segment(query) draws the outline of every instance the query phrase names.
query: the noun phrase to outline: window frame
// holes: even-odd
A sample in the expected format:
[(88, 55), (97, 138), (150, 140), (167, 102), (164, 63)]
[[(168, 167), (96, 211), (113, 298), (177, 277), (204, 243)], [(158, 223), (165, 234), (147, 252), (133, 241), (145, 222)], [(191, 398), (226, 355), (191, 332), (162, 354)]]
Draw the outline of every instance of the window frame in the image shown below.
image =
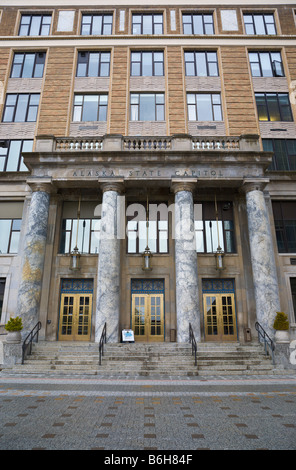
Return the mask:
[[(257, 109), (258, 118), (259, 122), (294, 122), (293, 114), (291, 105), (288, 93), (276, 92), (255, 92), (255, 98)], [(271, 114), (270, 109), (271, 103), (268, 103), (268, 97), (272, 95), (276, 95), (277, 109), (280, 119), (278, 120), (270, 120)], [(268, 119), (260, 119), (260, 111), (257, 99), (260, 95), (264, 97), (264, 105), (265, 114)], [(287, 120), (283, 120), (283, 110), (284, 108), (288, 109), (291, 119)], [(287, 104), (284, 105), (280, 104), (279, 97), (282, 95), (287, 96)], [(261, 108), (263, 105), (260, 104)]]
[[(268, 169), (270, 171), (296, 171), (296, 139), (281, 139), (267, 138), (263, 138), (262, 141), (264, 151), (271, 151), (274, 153), (272, 163)], [(279, 141), (283, 148), (285, 152), (283, 156), (281, 157), (284, 162), (284, 168), (277, 168), (280, 166), (279, 162), (279, 158), (275, 151), (275, 142)], [(295, 146), (295, 154), (289, 152), (289, 148), (286, 141), (293, 141)], [(291, 163), (293, 155), (295, 160), (295, 168), (291, 168), (294, 166)], [(270, 145), (273, 149), (267, 149)]]
[[(218, 56), (217, 51), (205, 50), (184, 50), (185, 77), (186, 76), (187, 77), (193, 76), (198, 77), (219, 77), (219, 69)], [(197, 65), (197, 54), (201, 54), (201, 53), (205, 55), (205, 63), (206, 67), (207, 75), (202, 75), (198, 74)], [(187, 64), (193, 64), (194, 70), (194, 75), (189, 74), (188, 76), (187, 72)], [(209, 66), (210, 64), (214, 64), (216, 65), (217, 75), (210, 74), (210, 70)], [(190, 53), (194, 54), (194, 60), (193, 62), (188, 60), (186, 62), (186, 54), (192, 54)], [(215, 54), (216, 56), (216, 60), (211, 62), (208, 58), (208, 54)]]
[[(164, 34), (164, 16), (163, 12), (157, 13), (142, 13), (134, 12), (132, 13), (131, 24), (131, 34), (134, 35), (160, 35)], [(151, 16), (152, 20), (152, 32), (150, 33), (143, 33), (143, 17), (146, 16)], [(155, 29), (156, 25), (161, 25), (162, 32), (160, 33), (155, 33)], [(136, 25), (140, 25), (140, 28), (141, 32), (134, 32), (134, 26)], [(160, 16), (162, 17), (162, 21), (160, 22), (156, 22), (155, 19), (156, 16)], [(141, 17), (141, 19), (140, 23), (134, 21), (135, 16)]]
[[(74, 75), (78, 78), (99, 77), (110, 77), (111, 52), (109, 51), (78, 51), (77, 58), (76, 75)], [(98, 71), (98, 75), (89, 75), (90, 55), (92, 54), (99, 54)], [(82, 54), (86, 54), (87, 56), (87, 61), (85, 62), (86, 66), (86, 74), (84, 75), (78, 75), (78, 72), (79, 64), (84, 63), (84, 62), (79, 61), (79, 58), (82, 58)], [(101, 73), (102, 63), (106, 64), (108, 64), (108, 75), (102, 75)], [(102, 54), (109, 54), (109, 61), (104, 61), (102, 62), (102, 57), (101, 59)]]
[[(243, 21), (245, 33), (247, 35), (269, 35), (276, 36), (277, 34), (277, 30), (274, 12), (270, 13), (264, 13), (244, 12), (243, 15)], [(265, 34), (256, 32), (256, 24), (254, 18), (255, 17), (260, 17), (258, 16), (262, 16), (263, 23), (265, 31)], [(267, 26), (267, 24), (272, 24), (273, 24), (274, 30), (275, 32), (272, 34), (268, 33)], [(252, 33), (248, 33), (247, 31), (246, 24), (250, 25), (251, 24), (252, 24), (254, 32)], [(273, 18), (273, 23), (268, 23), (266, 22), (266, 18), (264, 18), (268, 16), (272, 16)], [(252, 23), (246, 23), (245, 18), (245, 16), (251, 16), (252, 18)]]
[[(6, 155), (0, 155), (0, 163), (2, 158), (4, 159), (4, 163), (2, 171), (1, 168), (1, 164), (0, 167), (0, 173), (3, 172), (11, 171), (15, 172), (22, 171), (28, 171), (28, 169), (21, 169), (21, 166), (24, 165), (22, 157), (22, 154), (25, 142), (31, 142), (33, 148), (33, 144), (34, 140), (32, 139), (9, 139), (5, 140), (5, 145), (4, 147), (0, 147), (0, 151), (1, 153), (1, 148), (7, 148), (7, 152)], [(20, 147), (20, 149), (17, 164), (17, 168), (14, 170), (7, 170), (12, 142), (21, 142)]]
[[(287, 207), (290, 203), (292, 207), (291, 213), (294, 210), (293, 214), (296, 214), (296, 202), (295, 200), (289, 201), (282, 201), (272, 201), (272, 205), (274, 221), (274, 229), (275, 229), (278, 253), (296, 253), (296, 215), (294, 219), (288, 218), (283, 214), (288, 212)], [(287, 232), (288, 222), (292, 222), (290, 221), (294, 222), (294, 229), (295, 239), (290, 242), (287, 236)], [(295, 245), (295, 249), (293, 251), (289, 246), (291, 242)], [(283, 249), (279, 247), (280, 242), (283, 246)], [(279, 214), (279, 218), (277, 218)]]
[[(249, 59), (252, 77), (256, 78), (267, 77), (283, 77), (285, 76), (284, 69), (281, 52), (279, 51), (264, 51), (260, 50), (262, 51), (248, 51)], [(270, 69), (272, 73), (272, 75), (264, 75), (263, 69), (262, 66), (262, 61), (260, 55), (263, 54), (269, 54)], [(252, 64), (256, 64), (254, 63), (258, 64), (260, 75), (253, 75), (253, 73)], [(279, 62), (281, 67), (282, 75), (277, 74), (277, 71), (275, 65), (274, 67), (274, 62)], [(280, 55), (280, 61), (278, 61), (272, 60), (272, 54), (273, 54), (276, 53)], [(257, 54), (258, 60), (257, 62), (251, 61), (250, 54)]]
[[(36, 122), (37, 120), (39, 108), (40, 100), (40, 93), (7, 93), (6, 96), (5, 103), (3, 108), (2, 121), (3, 123), (26, 122)], [(26, 105), (25, 119), (21, 121), (15, 121), (16, 114), (18, 109), (20, 96), (25, 96), (23, 95), (28, 95), (28, 99)], [(14, 117), (10, 120), (4, 120), (5, 116), (5, 113), (8, 108), (13, 108), (13, 112), (12, 117)], [(35, 120), (28, 120), (29, 113), (35, 108), (37, 107), (36, 112)], [(8, 97), (15, 95), (16, 97), (16, 101), (14, 105), (7, 104)], [(39, 96), (38, 103), (38, 105), (34, 104), (30, 104), (30, 102), (33, 96)]]
[[(130, 76), (133, 77), (154, 76), (164, 76), (164, 51), (162, 50), (131, 50), (130, 57)], [(143, 54), (145, 54), (146, 53), (151, 53), (152, 55), (152, 75), (143, 75)], [(162, 74), (160, 75), (155, 73), (155, 68), (156, 64), (162, 64)], [(133, 74), (133, 64), (139, 64), (140, 72), (139, 74)], [(133, 62), (133, 54), (140, 54), (141, 56), (139, 61), (135, 60)], [(162, 61), (156, 60), (155, 58), (155, 54), (162, 54)]]
[[(185, 35), (214, 35), (215, 33), (214, 15), (213, 12), (207, 12), (202, 13), (196, 12), (183, 12), (182, 15), (182, 33)], [(202, 26), (203, 32), (195, 32), (194, 29), (194, 19), (195, 15), (197, 17), (201, 17), (202, 22)], [(184, 24), (189, 25), (190, 23), (191, 27), (191, 33), (185, 33), (184, 28)], [(212, 27), (212, 32), (210, 33), (206, 32), (206, 25), (211, 25)], [(191, 21), (189, 22), (184, 23), (184, 17), (186, 16), (191, 17)], [(211, 22), (209, 23), (204, 21), (206, 16), (211, 16)]]
[[(10, 78), (43, 78), (45, 65), (46, 56), (46, 52), (44, 51), (31, 52), (27, 51), (21, 52), (16, 51), (15, 50), (10, 73)], [(23, 77), (24, 68), (26, 57), (26, 56), (31, 55), (35, 54), (34, 61), (34, 63), (32, 69), (32, 76), (28, 77)], [(43, 65), (42, 71), (42, 75), (37, 77), (35, 77), (36, 69), (36, 65), (38, 65), (38, 56), (40, 57), (41, 53), (43, 57), (43, 63), (41, 60), (40, 64)], [(13, 72), (14, 68), (18, 65), (21, 65), (20, 70), (20, 72), (18, 76), (13, 76)], [(16, 55), (22, 55), (23, 59), (21, 64), (16, 64), (15, 61)]]
[[(217, 201), (218, 223), (218, 229), (219, 235), (222, 239), (220, 237), (220, 245), (226, 254), (237, 254), (237, 249), (236, 236), (233, 203), (230, 201)], [(217, 229), (216, 224), (215, 203), (214, 201), (201, 201), (194, 204), (196, 205), (202, 205), (201, 212), (202, 210), (201, 219), (194, 218), (194, 226), (196, 242), (196, 252), (199, 254), (206, 254), (213, 253), (217, 250), (213, 245), (213, 240), (208, 244), (207, 230), (208, 232), (207, 223), (210, 227), (210, 222), (214, 225), (213, 229), (216, 233)], [(203, 248), (202, 250), (198, 250), (197, 244), (200, 239), (202, 242)], [(232, 228), (226, 228), (226, 222), (232, 222)], [(230, 210), (230, 215), (228, 218), (224, 215)], [(233, 249), (229, 251), (228, 244), (232, 245)], [(214, 215), (210, 218), (206, 213), (211, 213)], [(229, 241), (227, 239), (227, 233), (231, 234)], [(197, 236), (197, 232), (201, 232), (201, 238)], [(197, 225), (197, 223), (201, 223), (202, 227)], [(210, 245), (212, 245), (212, 250), (210, 250)], [(227, 211), (223, 208), (226, 207)]]
[[(11, 251), (12, 245), (12, 241), (13, 235), (14, 233), (18, 233), (18, 237), (17, 241), (18, 247), (19, 249), (20, 236), (22, 225), (22, 218), (12, 218), (14, 219), (6, 218), (0, 218), (0, 222), (4, 220), (6, 221), (10, 221), (9, 236), (8, 235), (7, 246), (7, 251), (3, 252), (0, 251), (0, 257), (3, 253), (4, 255), (11, 254), (17, 254), (18, 252), (18, 248), (17, 251)], [(15, 221), (20, 221), (20, 225), (19, 229), (15, 229), (14, 230), (13, 225)]]
[[(114, 21), (114, 17), (113, 12), (109, 13), (105, 12), (106, 13), (88, 13), (84, 12), (81, 16), (81, 20), (80, 33), (81, 36), (103, 36), (112, 35), (113, 33)], [(101, 17), (101, 32), (99, 33), (93, 33), (93, 29), (94, 17)], [(83, 33), (83, 26), (87, 26), (85, 25), (90, 25), (90, 32), (86, 34), (87, 33)], [(105, 34), (104, 29), (111, 24), (111, 31), (110, 33), (106, 32)], [(91, 17), (91, 22), (89, 23), (85, 23), (83, 19), (87, 17)], [(110, 23), (105, 22), (105, 21), (107, 17), (112, 17), (112, 22)]]
[[(49, 36), (51, 34), (51, 30), (52, 20), (53, 16), (52, 13), (28, 13), (22, 12), (21, 15), (18, 32), (18, 36), (25, 37)], [(30, 33), (32, 26), (32, 21), (33, 17), (41, 17), (41, 19), (39, 29), (39, 34), (37, 35), (31, 35)], [(21, 30), (21, 28), (27, 25), (27, 23), (23, 24), (22, 25), (22, 21), (24, 17), (30, 17), (30, 20), (28, 24), (28, 34), (20, 34)], [(42, 29), (45, 25), (49, 25), (48, 29), (48, 34), (41, 34)], [(47, 17), (50, 17), (50, 22), (49, 24), (47, 23), (43, 24), (43, 20)]]
[[(209, 121), (218, 122), (223, 122), (223, 115), (222, 104), (221, 93), (219, 92), (209, 93), (187, 92), (186, 100), (187, 104), (187, 109), (188, 121), (191, 122), (205, 122)], [(211, 108), (210, 108), (212, 116), (212, 119), (202, 120), (199, 119), (198, 112), (198, 106), (197, 97), (200, 95), (209, 95), (211, 100)], [(194, 106), (195, 112), (195, 118), (197, 119), (190, 119), (190, 114), (189, 107), (191, 107)], [(215, 107), (218, 107), (221, 117), (221, 119), (215, 119)], [(194, 96), (195, 100), (195, 103), (188, 103), (188, 99), (189, 95)], [(220, 102), (221, 103), (214, 103), (213, 100), (213, 96), (219, 96)]]
[[(75, 93), (74, 96), (73, 103), (73, 107), (72, 122), (106, 122), (108, 118), (108, 97), (108, 93)], [(85, 103), (85, 97), (87, 97), (88, 96), (97, 96), (98, 98), (97, 117), (97, 121), (83, 120), (83, 116)], [(74, 110), (80, 108), (81, 108), (80, 113), (80, 120), (74, 119), (76, 111)], [(100, 115), (100, 113), (103, 109), (106, 114), (106, 119), (99, 119)], [(79, 97), (80, 95), (82, 98), (82, 104), (75, 104), (75, 99)], [(104, 97), (107, 97), (107, 101), (106, 104), (102, 103), (101, 105), (100, 102), (100, 98), (104, 96)]]
[[(144, 93), (137, 93), (131, 92), (130, 95), (130, 121), (135, 122), (165, 122), (165, 93), (161, 92), (151, 93), (150, 92)], [(141, 119), (142, 115), (140, 115), (141, 111), (141, 98), (145, 95), (153, 95), (154, 97), (154, 111), (155, 119), (153, 120), (146, 120)], [(158, 114), (158, 110), (160, 110), (161, 108), (163, 115), (163, 119), (157, 119)], [(159, 96), (163, 97), (163, 101), (162, 103), (158, 103), (156, 102), (157, 98), (157, 96)], [(138, 103), (132, 103), (133, 99), (133, 97), (135, 97), (138, 96)], [(133, 109), (137, 110), (136, 111), (137, 119), (132, 119), (134, 113)]]
[[(86, 255), (95, 255), (99, 254), (99, 246), (100, 242), (101, 222), (101, 217), (80, 217), (78, 225), (78, 233), (80, 229), (79, 226), (83, 225), (84, 222), (89, 221), (89, 232), (87, 242), (83, 237), (81, 247), (78, 239), (77, 243), (80, 253)], [(71, 253), (74, 248), (76, 244), (77, 223), (78, 219), (77, 217), (68, 217), (66, 218), (62, 218), (61, 223), (61, 232), (59, 246), (59, 254), (66, 255)], [(98, 239), (98, 243), (96, 247), (97, 251), (92, 251), (92, 243), (96, 233), (100, 234), (96, 239)], [(88, 251), (83, 251), (86, 242), (88, 247)], [(99, 229), (95, 229), (94, 225), (99, 222)], [(67, 222), (70, 222), (71, 228), (67, 230)], [(69, 236), (67, 241), (67, 232)], [(62, 250), (62, 245), (64, 247)]]

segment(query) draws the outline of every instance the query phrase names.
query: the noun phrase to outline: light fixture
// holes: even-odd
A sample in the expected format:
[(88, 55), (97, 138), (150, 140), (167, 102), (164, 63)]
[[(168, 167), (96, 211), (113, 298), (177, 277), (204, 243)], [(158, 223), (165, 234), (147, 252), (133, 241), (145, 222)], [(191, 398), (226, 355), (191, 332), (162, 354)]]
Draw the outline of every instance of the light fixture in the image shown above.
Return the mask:
[(149, 247), (148, 240), (149, 222), (148, 203), (148, 194), (147, 197), (147, 201), (146, 220), (146, 229), (147, 245), (142, 255), (143, 260), (142, 269), (145, 271), (150, 271), (152, 270), (151, 263), (152, 254), (150, 249)]
[(216, 194), (215, 196), (215, 204), (216, 218), (217, 234), (218, 244), (217, 251), (213, 254), (215, 254), (216, 262), (216, 269), (219, 270), (223, 270), (224, 268), (223, 262), (224, 252), (221, 247), (220, 245), (219, 234), (218, 215), (217, 203), (216, 198)]
[(75, 271), (81, 270), (80, 269), (80, 254), (79, 250), (77, 246), (78, 242), (78, 231), (79, 227), (80, 211), (81, 201), (81, 197), (80, 195), (79, 200), (77, 214), (77, 223), (76, 240), (76, 244), (73, 250), (70, 254), (71, 258), (70, 259), (70, 270)]

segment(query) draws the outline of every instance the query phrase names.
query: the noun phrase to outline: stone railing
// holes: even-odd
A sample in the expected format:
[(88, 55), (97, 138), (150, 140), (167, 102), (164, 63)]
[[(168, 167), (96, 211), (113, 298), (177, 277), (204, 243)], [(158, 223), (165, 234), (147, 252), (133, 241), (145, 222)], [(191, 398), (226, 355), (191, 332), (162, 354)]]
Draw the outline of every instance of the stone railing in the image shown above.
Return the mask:
[(169, 136), (150, 137), (142, 136), (127, 136), (107, 134), (101, 137), (68, 137), (38, 136), (36, 139), (36, 144), (35, 151), (39, 152), (54, 151), (61, 152), (104, 151), (150, 151), (154, 152), (163, 151), (227, 151), (260, 151), (259, 135), (243, 135), (239, 137), (225, 136), (201, 136), (197, 137), (184, 134)]

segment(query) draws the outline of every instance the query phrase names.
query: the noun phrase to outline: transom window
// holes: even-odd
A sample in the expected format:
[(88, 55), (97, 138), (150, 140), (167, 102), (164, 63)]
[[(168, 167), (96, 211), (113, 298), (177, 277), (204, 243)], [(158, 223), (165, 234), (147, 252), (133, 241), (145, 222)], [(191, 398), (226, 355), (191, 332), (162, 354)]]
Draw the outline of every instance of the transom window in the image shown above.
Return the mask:
[(132, 14), (132, 34), (135, 35), (152, 35), (152, 34), (156, 35), (163, 34), (163, 15), (156, 13), (154, 14)]
[(4, 140), (0, 145), (0, 171), (28, 171), (28, 170), (23, 161), (22, 152), (31, 152), (33, 147), (33, 140)]
[(27, 15), (23, 14), (21, 17), (21, 21), (19, 31), (19, 36), (48, 36), (50, 33), (51, 20), (52, 16), (48, 14), (40, 15)]
[(210, 35), (214, 34), (214, 30), (213, 15), (211, 14), (203, 14), (195, 13), (191, 14), (187, 13), (182, 15), (183, 21), (183, 33), (185, 34), (206, 35)]
[[(148, 229), (148, 245), (152, 253), (168, 253), (168, 208), (166, 203), (156, 204), (149, 204)], [(143, 253), (147, 245), (147, 233), (146, 210), (146, 204), (130, 204), (127, 208), (127, 253)]]
[(108, 95), (104, 94), (97, 95), (93, 94), (87, 94), (83, 95), (79, 94), (74, 96), (74, 102), (73, 121), (106, 121), (107, 119)]
[(131, 108), (131, 121), (164, 121), (165, 118), (164, 113), (164, 94), (162, 93), (150, 94), (152, 93), (137, 94), (131, 93), (131, 102), (130, 106)]
[(218, 66), (217, 53), (210, 51), (188, 51), (184, 53), (185, 63), (185, 70), (186, 76), (219, 76), (218, 70)]
[(296, 253), (296, 201), (273, 201), (272, 205), (273, 207), (273, 211), (276, 234), (278, 249), (279, 253)]
[(263, 147), (264, 151), (269, 151), (274, 152), (273, 158), (270, 170), (279, 171), (296, 171), (296, 139), (262, 139)]
[(267, 52), (249, 52), (249, 57), (252, 75), (254, 77), (280, 77), (284, 76), (283, 66), (280, 52)]
[(251, 35), (277, 35), (276, 30), (274, 18), (273, 14), (252, 14), (246, 13), (248, 14), (244, 14), (244, 18), (245, 30), (246, 34)]
[(37, 118), (38, 109), (39, 105), (40, 94), (7, 94), (4, 108), (3, 117), (3, 122), (35, 122)]
[(196, 246), (196, 251), (200, 253), (211, 253), (217, 251), (218, 245), (219, 245), (225, 253), (232, 253), (236, 252), (234, 230), (233, 207), (231, 202), (217, 202), (217, 215), (216, 212), (215, 202), (205, 202), (194, 205), (195, 211), (195, 224)]
[(78, 53), (77, 71), (75, 76), (79, 77), (106, 77), (110, 75), (110, 52), (86, 52), (82, 51)]
[(293, 121), (292, 113), (290, 104), (289, 95), (288, 93), (255, 93), (259, 121)]
[(82, 17), (81, 31), (81, 35), (112, 35), (113, 14), (93, 14), (89, 15), (85, 14)]
[(45, 56), (46, 56), (45, 52), (29, 53), (23, 53), (18, 52), (14, 54), (14, 56), (10, 78), (39, 78), (43, 77), (44, 66), (45, 62)]
[(188, 117), (189, 121), (222, 121), (222, 115), (221, 98), (220, 94), (196, 93), (188, 93), (187, 95)]
[(162, 51), (131, 51), (131, 76), (164, 76), (164, 55)]

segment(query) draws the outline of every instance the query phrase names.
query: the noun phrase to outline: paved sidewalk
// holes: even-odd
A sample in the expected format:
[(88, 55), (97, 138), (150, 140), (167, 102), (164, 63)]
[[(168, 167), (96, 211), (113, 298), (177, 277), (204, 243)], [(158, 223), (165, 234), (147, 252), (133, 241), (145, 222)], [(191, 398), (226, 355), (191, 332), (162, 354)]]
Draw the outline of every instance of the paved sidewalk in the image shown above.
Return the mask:
[(271, 376), (170, 378), (141, 378), (89, 377), (10, 376), (2, 372), (0, 376), (0, 450), (33, 449), (62, 450), (148, 451), (154, 453), (158, 451), (176, 451), (188, 453), (198, 449), (225, 450), (273, 449), (282, 450), (296, 450), (296, 375)]

